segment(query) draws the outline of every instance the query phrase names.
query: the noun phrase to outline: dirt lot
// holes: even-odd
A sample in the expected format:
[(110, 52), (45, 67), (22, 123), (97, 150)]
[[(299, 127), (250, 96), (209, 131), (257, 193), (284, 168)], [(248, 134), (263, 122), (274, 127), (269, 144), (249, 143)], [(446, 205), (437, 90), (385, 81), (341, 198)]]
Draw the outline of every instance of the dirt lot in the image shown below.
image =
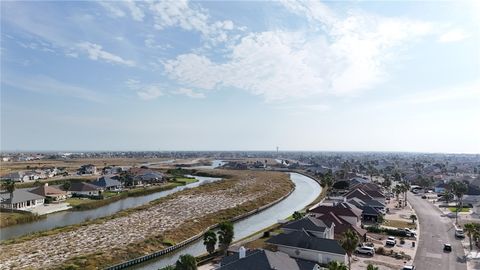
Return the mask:
[[(37, 237), (17, 243), (1, 245), (0, 262), (0, 269), (44, 269), (67, 262), (74, 263), (84, 269), (92, 269), (124, 259), (134, 251), (122, 248), (135, 243), (135, 252), (149, 252), (162, 247), (153, 243), (152, 237), (164, 235), (177, 242), (187, 238), (216, 222), (228, 213), (224, 211), (241, 206), (239, 213), (249, 211), (278, 198), (288, 193), (293, 186), (289, 180), (287, 174), (270, 172), (230, 171), (219, 171), (219, 173), (231, 176), (229, 180), (208, 184), (194, 189), (182, 191), (153, 203), (148, 207), (121, 212), (113, 218), (106, 218), (70, 228), (60, 230), (50, 235)], [(91, 257), (95, 262), (87, 262)], [(83, 256), (89, 254), (96, 256)]]

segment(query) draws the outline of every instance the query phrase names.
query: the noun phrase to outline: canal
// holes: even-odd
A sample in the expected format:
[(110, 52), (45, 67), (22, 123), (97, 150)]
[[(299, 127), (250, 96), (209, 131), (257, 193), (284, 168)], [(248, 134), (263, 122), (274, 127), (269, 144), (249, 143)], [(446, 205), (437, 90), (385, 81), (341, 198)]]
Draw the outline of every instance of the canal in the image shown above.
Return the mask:
[[(295, 211), (301, 210), (315, 200), (321, 194), (321, 187), (315, 180), (297, 173), (290, 173), (290, 178), (295, 185), (295, 189), (287, 198), (267, 209), (259, 213), (234, 223), (234, 232), (235, 234), (234, 241), (241, 239), (263, 229), (268, 227), (289, 216)], [(197, 256), (207, 253), (202, 239), (200, 239), (180, 249), (166, 255), (129, 268), (139, 270), (156, 270), (165, 266), (174, 264), (180, 255), (187, 254)]]
[(48, 214), (46, 218), (33, 222), (6, 227), (1, 229), (0, 240), (5, 240), (25, 235), (30, 233), (47, 230), (80, 223), (86, 221), (112, 215), (122, 210), (140, 206), (149, 202), (166, 196), (185, 189), (197, 187), (204, 184), (220, 180), (222, 179), (220, 178), (193, 176), (199, 181), (183, 186), (179, 186), (169, 190), (162, 191), (139, 197), (129, 197), (112, 203), (95, 209), (80, 211), (65, 211)]

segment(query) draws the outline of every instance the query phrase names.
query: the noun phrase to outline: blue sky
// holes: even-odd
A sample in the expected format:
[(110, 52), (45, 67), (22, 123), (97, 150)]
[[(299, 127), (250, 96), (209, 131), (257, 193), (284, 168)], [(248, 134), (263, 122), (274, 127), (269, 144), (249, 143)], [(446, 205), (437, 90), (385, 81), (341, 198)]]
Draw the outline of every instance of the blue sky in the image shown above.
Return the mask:
[(179, 1), (156, 2), (117, 1), (113, 2), (1, 2), (1, 150), (274, 150), (277, 145), (284, 150), (371, 151), (398, 151), (480, 153), (480, 18), (480, 5), (474, 1), (404, 1), (390, 2), (378, 1), (328, 2), (306, 1), (202, 1)]

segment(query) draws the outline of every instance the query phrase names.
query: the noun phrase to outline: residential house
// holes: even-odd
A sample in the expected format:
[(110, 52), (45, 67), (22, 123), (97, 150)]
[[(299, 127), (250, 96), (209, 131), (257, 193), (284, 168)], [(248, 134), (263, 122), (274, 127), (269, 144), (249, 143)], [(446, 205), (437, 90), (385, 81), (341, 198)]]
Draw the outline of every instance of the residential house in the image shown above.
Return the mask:
[(323, 238), (334, 239), (334, 227), (333, 223), (326, 224), (322, 220), (315, 218), (311, 216), (307, 216), (298, 220), (292, 221), (281, 227), (285, 233), (289, 233), (295, 231), (305, 231), (316, 237)]
[(128, 171), (133, 175), (133, 180), (135, 185), (139, 186), (144, 185), (149, 185), (157, 183), (161, 183), (165, 181), (165, 177), (162, 173), (148, 169), (140, 168), (132, 168)]
[(310, 210), (309, 214), (318, 218), (326, 214), (333, 213), (337, 216), (342, 218), (348, 222), (354, 225), (359, 226), (361, 225), (361, 221), (362, 211), (353, 205), (344, 202), (333, 206), (324, 205), (320, 205), (315, 208)]
[(10, 209), (22, 210), (26, 210), (35, 207), (39, 205), (43, 205), (45, 197), (43, 196), (32, 193), (24, 189), (16, 189), (13, 193), (13, 197), (9, 192), (4, 192), (0, 193), (0, 207)]
[(115, 191), (121, 191), (123, 186), (121, 182), (114, 178), (116, 177), (113, 176), (103, 176), (99, 178), (95, 181), (91, 183), (101, 188), (102, 190)]
[(40, 186), (29, 191), (32, 193), (45, 197), (54, 202), (64, 201), (67, 197), (67, 192), (64, 191), (54, 187), (48, 185), (48, 183), (46, 183), (42, 186)]
[(241, 247), (238, 253), (222, 258), (220, 266), (217, 270), (269, 270), (273, 269), (280, 270), (311, 270), (320, 269), (320, 267), (314, 262), (298, 259), (291, 258), (288, 254), (278, 251), (274, 252), (267, 250), (255, 249), (257, 250), (245, 250), (245, 248)]
[(97, 174), (97, 169), (95, 165), (91, 164), (86, 164), (88, 165), (82, 165), (78, 170), (77, 174), (82, 175), (93, 175)]
[(449, 185), (443, 182), (441, 182), (437, 184), (434, 188), (434, 192), (437, 193), (445, 193), (446, 190), (448, 186)]
[(102, 189), (98, 186), (89, 183), (81, 182), (72, 182), (70, 186), (69, 191), (72, 195), (83, 196), (99, 196), (101, 193)]
[(276, 247), (278, 251), (284, 252), (292, 257), (315, 262), (322, 264), (327, 264), (332, 261), (337, 261), (341, 263), (347, 263), (347, 255), (345, 251), (336, 240), (315, 237), (304, 231), (296, 231), (289, 233), (282, 233), (272, 237), (265, 242)]
[(333, 224), (334, 230), (334, 239), (339, 240), (343, 238), (343, 234), (348, 230), (355, 232), (363, 241), (366, 241), (367, 235), (367, 231), (361, 228), (360, 225), (350, 223), (349, 221), (345, 219), (333, 212), (328, 213), (320, 216), (316, 216), (314, 217), (320, 220), (326, 224)]
[(360, 184), (368, 183), (371, 181), (369, 180), (364, 178), (358, 177), (354, 177), (350, 179), (349, 178), (350, 186), (354, 186)]

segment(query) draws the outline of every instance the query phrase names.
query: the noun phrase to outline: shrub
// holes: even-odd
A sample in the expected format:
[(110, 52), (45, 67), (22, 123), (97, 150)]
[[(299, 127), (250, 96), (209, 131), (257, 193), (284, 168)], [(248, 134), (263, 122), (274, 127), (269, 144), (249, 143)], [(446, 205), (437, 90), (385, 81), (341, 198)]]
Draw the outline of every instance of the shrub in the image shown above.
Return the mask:
[(400, 244), (403, 244), (401, 245), (405, 244), (405, 240), (402, 236), (402, 238), (400, 238)]
[(385, 249), (382, 247), (378, 247), (376, 251), (376, 253), (381, 255), (385, 254)]

